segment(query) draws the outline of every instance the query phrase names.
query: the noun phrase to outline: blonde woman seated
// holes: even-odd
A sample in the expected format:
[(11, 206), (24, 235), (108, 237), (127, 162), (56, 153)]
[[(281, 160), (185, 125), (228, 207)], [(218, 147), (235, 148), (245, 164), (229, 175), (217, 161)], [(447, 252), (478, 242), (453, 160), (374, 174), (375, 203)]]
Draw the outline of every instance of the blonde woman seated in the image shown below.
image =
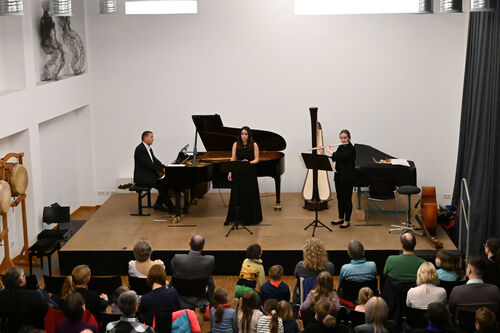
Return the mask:
[(133, 251), (134, 256), (136, 260), (130, 260), (129, 265), (128, 272), (129, 276), (146, 279), (150, 268), (155, 265), (161, 265), (165, 269), (164, 263), (160, 259), (151, 261), (152, 247), (148, 240), (143, 238), (138, 241), (135, 245)]
[(365, 312), (365, 307), (368, 300), (374, 296), (373, 291), (368, 287), (364, 287), (359, 290), (357, 304), (355, 308), (355, 311), (360, 312)]
[(437, 272), (433, 264), (429, 262), (424, 262), (419, 268), (417, 272), (417, 287), (412, 288), (408, 291), (407, 296), (406, 305), (413, 308), (426, 310), (429, 304), (436, 302), (442, 303), (446, 303), (447, 297), (445, 289), (437, 286), (439, 284), (439, 280)]
[(334, 304), (337, 311), (340, 310), (340, 301), (333, 287), (333, 279), (329, 272), (321, 272), (318, 276), (315, 289), (311, 290), (307, 296), (306, 300), (302, 304), (300, 307), (300, 311), (306, 310), (310, 308), (314, 309), (314, 305), (318, 303), (320, 299), (326, 298), (331, 300)]
[(354, 333), (379, 333), (383, 332), (388, 333), (399, 333), (400, 331), (397, 326), (393, 321), (388, 321), (388, 308), (386, 302), (380, 297), (371, 297), (366, 304), (365, 318), (366, 322), (365, 324), (354, 327)]

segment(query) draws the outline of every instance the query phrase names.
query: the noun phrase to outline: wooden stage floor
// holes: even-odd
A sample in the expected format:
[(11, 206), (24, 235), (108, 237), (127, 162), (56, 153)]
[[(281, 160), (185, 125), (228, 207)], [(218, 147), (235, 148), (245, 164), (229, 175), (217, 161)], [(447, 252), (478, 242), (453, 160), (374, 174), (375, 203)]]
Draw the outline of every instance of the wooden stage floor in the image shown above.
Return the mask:
[[(265, 252), (264, 259), (272, 253), (279, 254), (280, 258), (294, 257), (300, 259), (303, 243), (312, 235), (312, 229), (303, 230), (314, 218), (314, 212), (302, 208), (303, 204), (300, 193), (283, 193), (281, 198), (283, 208), (280, 212), (273, 209), (275, 197), (273, 193), (261, 193), (261, 201), (264, 220), (258, 226), (250, 226), (253, 236), (244, 230), (234, 230), (227, 239), (225, 235), (229, 227), (223, 225), (227, 210), (224, 204), (229, 202), (229, 193), (210, 193), (193, 205), (179, 224), (171, 224), (169, 217), (152, 209), (144, 209), (152, 215), (148, 217), (134, 217), (129, 214), (137, 211), (137, 195), (133, 193), (112, 195), (65, 245), (59, 252), (62, 273), (68, 273), (75, 264), (85, 262), (96, 265), (95, 261), (101, 258), (103, 262), (98, 266), (102, 268), (104, 263), (112, 266), (111, 261), (123, 261), (127, 258), (131, 258), (131, 252), (136, 241), (140, 238), (149, 238), (157, 256), (167, 260), (176, 252), (187, 251), (189, 238), (195, 233), (200, 233), (206, 237), (205, 252), (233, 254), (244, 258), (244, 251), (249, 244), (259, 243)], [(350, 228), (344, 229), (335, 226), (332, 233), (323, 228), (317, 228), (315, 236), (323, 241), (331, 257), (336, 251), (344, 257), (349, 240), (356, 239), (363, 243), (368, 254), (378, 252), (380, 256), (395, 253), (400, 249), (399, 237), (400, 233), (388, 233), (389, 225), (395, 222), (395, 214), (370, 214), (370, 223), (380, 223), (382, 226), (357, 226), (356, 224), (367, 222), (352, 220)], [(330, 221), (337, 217), (337, 205), (334, 193), (328, 210), (320, 211), (319, 216), (320, 220), (330, 226)], [(438, 228), (438, 235), (446, 250), (457, 250), (443, 229)], [(417, 250), (433, 250), (430, 242), (423, 238), (417, 236)], [(400, 210), (407, 206), (406, 197), (401, 197), (398, 202)], [(393, 202), (387, 202), (387, 208), (394, 208)], [(399, 213), (398, 220), (403, 221), (405, 216)], [(353, 193), (353, 203), (357, 205), (357, 199)], [(361, 203), (366, 207), (366, 198)], [(153, 203), (156, 198), (153, 193)]]

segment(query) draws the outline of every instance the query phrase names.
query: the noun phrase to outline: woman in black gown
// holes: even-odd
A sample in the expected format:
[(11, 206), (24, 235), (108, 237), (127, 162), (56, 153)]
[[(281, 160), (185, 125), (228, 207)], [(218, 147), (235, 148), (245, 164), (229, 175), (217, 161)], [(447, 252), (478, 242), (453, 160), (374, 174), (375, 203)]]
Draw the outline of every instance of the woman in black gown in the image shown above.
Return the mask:
[(225, 225), (238, 221), (245, 225), (253, 225), (262, 222), (262, 213), (260, 201), (260, 197), (258, 185), (256, 165), (259, 161), (259, 146), (254, 142), (250, 128), (246, 126), (241, 129), (240, 136), (237, 141), (233, 144), (231, 161), (243, 161), (249, 163), (249, 167), (245, 171), (238, 173), (228, 173), (228, 180), (231, 181), (231, 193), (229, 207), (226, 219)]
[(334, 179), (338, 203), (339, 219), (331, 222), (331, 224), (336, 225), (340, 224), (340, 228), (346, 228), (350, 226), (350, 220), (353, 207), (352, 200), (353, 187), (356, 180), (355, 164), (356, 156), (356, 150), (350, 141), (351, 137), (350, 132), (345, 129), (340, 132), (339, 138), (342, 143), (335, 152), (333, 152), (330, 145), (326, 145), (326, 149), (331, 155), (332, 160), (336, 162), (335, 170), (336, 170)]

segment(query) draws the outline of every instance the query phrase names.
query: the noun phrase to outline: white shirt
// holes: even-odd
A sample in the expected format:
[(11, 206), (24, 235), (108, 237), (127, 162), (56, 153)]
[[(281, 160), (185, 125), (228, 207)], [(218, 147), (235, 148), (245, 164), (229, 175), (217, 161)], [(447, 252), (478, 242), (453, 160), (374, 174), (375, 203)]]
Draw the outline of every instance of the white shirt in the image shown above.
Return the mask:
[(481, 279), (469, 279), (466, 284), (472, 284), (483, 283), (485, 282)]
[(145, 146), (152, 161), (154, 164), (154, 160), (151, 153), (151, 147), (147, 145), (147, 144), (143, 142), (144, 146)]
[(422, 309), (426, 310), (430, 303), (437, 302), (445, 304), (447, 300), (447, 295), (445, 289), (441, 287), (438, 287), (432, 284), (423, 284), (419, 286), (409, 289), (407, 296), (406, 305), (413, 308), (418, 309)]

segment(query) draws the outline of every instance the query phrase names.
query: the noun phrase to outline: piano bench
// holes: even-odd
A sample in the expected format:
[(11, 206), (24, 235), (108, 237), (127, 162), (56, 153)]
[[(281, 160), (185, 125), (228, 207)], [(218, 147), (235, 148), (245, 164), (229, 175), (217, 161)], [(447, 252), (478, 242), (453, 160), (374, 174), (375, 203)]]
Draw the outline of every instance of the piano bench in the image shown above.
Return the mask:
[[(150, 208), (152, 207), (151, 202), (151, 189), (150, 187), (133, 184), (129, 189), (129, 191), (136, 192), (138, 195), (138, 213), (132, 213), (129, 215), (134, 216), (149, 216), (152, 214), (147, 213), (143, 213), (143, 208)], [(147, 196), (147, 206), (143, 206), (143, 198)]]

